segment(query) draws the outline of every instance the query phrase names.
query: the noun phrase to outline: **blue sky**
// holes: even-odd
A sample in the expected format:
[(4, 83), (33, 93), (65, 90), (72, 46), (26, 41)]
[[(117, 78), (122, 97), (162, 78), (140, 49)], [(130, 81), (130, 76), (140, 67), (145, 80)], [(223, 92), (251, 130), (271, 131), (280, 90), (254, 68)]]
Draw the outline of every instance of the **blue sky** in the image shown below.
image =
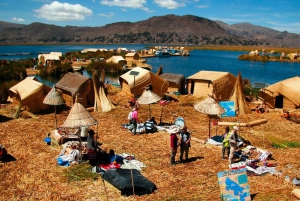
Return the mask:
[(180, 16), (189, 14), (214, 20), (219, 20), (231, 25), (232, 24), (248, 22), (252, 24), (266, 27), (281, 31), (286, 31), (300, 34), (300, 0), (293, 0), (289, 1), (279, 0), (219, 0), (79, 0), (52, 1), (46, 0), (0, 0), (0, 21), (24, 24), (29, 24), (35, 22), (65, 26), (69, 25), (74, 26), (88, 26), (92, 27), (101, 26), (112, 23), (124, 21), (135, 22), (145, 20), (154, 16), (161, 16), (169, 14), (179, 15)]

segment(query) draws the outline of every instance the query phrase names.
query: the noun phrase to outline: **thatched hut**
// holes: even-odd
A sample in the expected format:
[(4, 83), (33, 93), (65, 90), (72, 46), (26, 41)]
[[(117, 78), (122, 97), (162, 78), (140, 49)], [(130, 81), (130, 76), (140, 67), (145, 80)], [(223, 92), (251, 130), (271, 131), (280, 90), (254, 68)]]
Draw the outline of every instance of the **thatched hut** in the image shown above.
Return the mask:
[(51, 89), (51, 88), (41, 83), (32, 77), (28, 77), (9, 89), (8, 94), (9, 92), (8, 101), (13, 102), (18, 100), (21, 101), (21, 105), (28, 111), (33, 113), (37, 113), (47, 109), (51, 106), (43, 104), (43, 101), (46, 96)]
[(126, 61), (122, 56), (113, 56), (105, 61), (107, 62), (105, 63), (112, 63), (119, 64), (123, 66), (124, 64), (125, 66), (127, 62)]
[(127, 53), (125, 56), (125, 59), (128, 67), (129, 66), (133, 66), (131, 65), (135, 62), (133, 61), (139, 60), (139, 55), (138, 54), (134, 52), (135, 53), (129, 52), (131, 53)]
[(188, 93), (192, 94), (196, 96), (203, 96), (207, 97), (208, 94), (213, 96), (215, 98), (221, 100), (227, 100), (230, 96), (233, 90), (236, 81), (236, 77), (228, 72), (209, 71), (205, 71), (203, 70), (187, 78), (187, 83)]
[(276, 83), (267, 87), (268, 88), (261, 89), (260, 93), (260, 97), (263, 99), (265, 104), (270, 108), (294, 109), (299, 108), (300, 104), (300, 77), (296, 76), (297, 77), (290, 78)]
[(184, 75), (180, 74), (179, 74), (164, 73), (159, 75), (160, 77), (168, 81), (169, 82), (169, 86), (167, 92), (174, 92), (185, 93), (185, 79)]
[(86, 76), (81, 75), (77, 73), (71, 73), (69, 72), (55, 85), (57, 89), (61, 90), (63, 99), (66, 101), (66, 105), (70, 107), (75, 103), (76, 95), (78, 95), (78, 102), (82, 104), (82, 105), (86, 107), (90, 107), (94, 105), (94, 93), (93, 88), (92, 79)]
[[(165, 93), (166, 93), (170, 83), (159, 76), (147, 70), (140, 67), (136, 67), (132, 70), (131, 70), (124, 74), (119, 77), (119, 81), (121, 89), (121, 93), (125, 93), (128, 97), (133, 98), (134, 96), (139, 97), (143, 92), (146, 86), (151, 85), (151, 89), (153, 92), (161, 97), (163, 97)], [(136, 73), (138, 75), (132, 75)]]

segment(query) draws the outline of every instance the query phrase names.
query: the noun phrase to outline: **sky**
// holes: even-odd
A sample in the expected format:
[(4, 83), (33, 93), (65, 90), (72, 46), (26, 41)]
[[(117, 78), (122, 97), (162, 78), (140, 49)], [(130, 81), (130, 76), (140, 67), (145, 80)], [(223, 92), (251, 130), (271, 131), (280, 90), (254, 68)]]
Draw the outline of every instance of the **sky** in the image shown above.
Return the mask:
[(289, 1), (281, 0), (185, 0), (68, 0), (60, 1), (38, 0), (0, 0), (0, 21), (29, 25), (34, 22), (38, 22), (60, 26), (82, 26), (95, 27), (118, 22), (136, 22), (146, 20), (155, 16), (162, 16), (172, 14), (180, 16), (187, 15), (193, 15), (213, 20), (219, 20), (230, 25), (234, 24), (247, 22), (256, 25), (287, 32), (300, 34), (300, 0), (293, 0)]

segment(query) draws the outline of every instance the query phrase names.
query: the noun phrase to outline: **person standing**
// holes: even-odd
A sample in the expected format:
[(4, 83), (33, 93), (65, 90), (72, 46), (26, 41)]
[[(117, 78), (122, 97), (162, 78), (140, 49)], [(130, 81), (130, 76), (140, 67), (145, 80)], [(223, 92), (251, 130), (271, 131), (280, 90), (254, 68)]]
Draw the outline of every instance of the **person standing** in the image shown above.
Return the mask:
[(237, 131), (240, 129), (236, 126), (234, 126), (233, 129), (230, 134), (229, 138), (230, 152), (229, 159), (228, 163), (231, 164), (232, 164), (235, 150), (236, 150), (238, 137), (237, 135)]
[(171, 152), (170, 161), (171, 165), (175, 165), (175, 157), (177, 152), (178, 144), (178, 139), (177, 134), (179, 131), (179, 129), (177, 128), (175, 128), (169, 131), (170, 133), (170, 144)]
[(227, 157), (229, 158), (230, 151), (229, 140), (230, 135), (229, 130), (229, 126), (226, 126), (225, 128), (225, 132), (222, 136), (223, 141), (222, 142), (222, 159), (224, 159), (224, 155), (227, 150)]
[(180, 143), (180, 161), (184, 160), (183, 159), (183, 155), (185, 152), (185, 157), (186, 161), (188, 160), (188, 156), (190, 144), (191, 136), (189, 132), (188, 133), (187, 128), (185, 125), (181, 130), (180, 135), (179, 133)]
[(134, 136), (136, 134), (137, 126), (138, 122), (139, 124), (138, 115), (138, 108), (136, 107), (135, 106), (132, 112), (131, 119), (132, 117), (133, 131)]

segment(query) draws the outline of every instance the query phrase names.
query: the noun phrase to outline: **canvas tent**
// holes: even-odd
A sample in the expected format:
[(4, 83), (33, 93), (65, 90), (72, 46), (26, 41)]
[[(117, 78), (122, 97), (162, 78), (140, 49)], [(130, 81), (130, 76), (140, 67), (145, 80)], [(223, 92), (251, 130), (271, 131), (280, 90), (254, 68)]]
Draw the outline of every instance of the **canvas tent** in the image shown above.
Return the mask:
[(236, 77), (228, 72), (209, 71), (205, 71), (203, 70), (187, 78), (187, 83), (188, 93), (192, 94), (196, 96), (203, 96), (207, 97), (208, 94), (219, 100), (227, 100), (230, 96), (234, 87), (236, 81)]
[(300, 77), (296, 76), (276, 83), (267, 87), (267, 88), (261, 90), (260, 93), (261, 98), (264, 100), (265, 105), (271, 108), (272, 108), (295, 109), (300, 107)]
[(13, 101), (18, 100), (18, 93), (20, 96), (20, 98), (22, 106), (24, 106), (27, 111), (34, 113), (36, 113), (49, 108), (49, 106), (44, 104), (43, 105), (43, 101), (46, 96), (51, 89), (51, 88), (39, 82), (32, 77), (28, 77), (9, 89), (8, 94), (9, 92), (8, 101), (13, 102)]
[[(136, 97), (139, 97), (143, 92), (146, 86), (151, 85), (152, 87), (152, 92), (153, 92), (161, 97), (164, 97), (165, 92), (166, 93), (170, 83), (157, 75), (147, 70), (140, 67), (135, 67), (134, 69), (127, 72), (119, 77), (119, 81), (121, 89), (121, 92), (126, 94), (129, 97), (133, 98), (135, 92)], [(135, 71), (139, 74), (136, 76), (131, 75), (131, 71)]]
[(168, 81), (169, 83), (168, 92), (177, 92), (184, 93), (184, 89), (185, 79), (184, 75), (180, 74), (179, 74), (164, 73), (159, 75), (160, 77)]
[(67, 106), (71, 107), (75, 102), (76, 95), (78, 95), (78, 102), (85, 106), (85, 107), (94, 105), (94, 94), (92, 82), (92, 79), (86, 76), (81, 75), (77, 73), (73, 73), (69, 72), (55, 85), (57, 89), (58, 89), (62, 91), (62, 96), (65, 101)]

